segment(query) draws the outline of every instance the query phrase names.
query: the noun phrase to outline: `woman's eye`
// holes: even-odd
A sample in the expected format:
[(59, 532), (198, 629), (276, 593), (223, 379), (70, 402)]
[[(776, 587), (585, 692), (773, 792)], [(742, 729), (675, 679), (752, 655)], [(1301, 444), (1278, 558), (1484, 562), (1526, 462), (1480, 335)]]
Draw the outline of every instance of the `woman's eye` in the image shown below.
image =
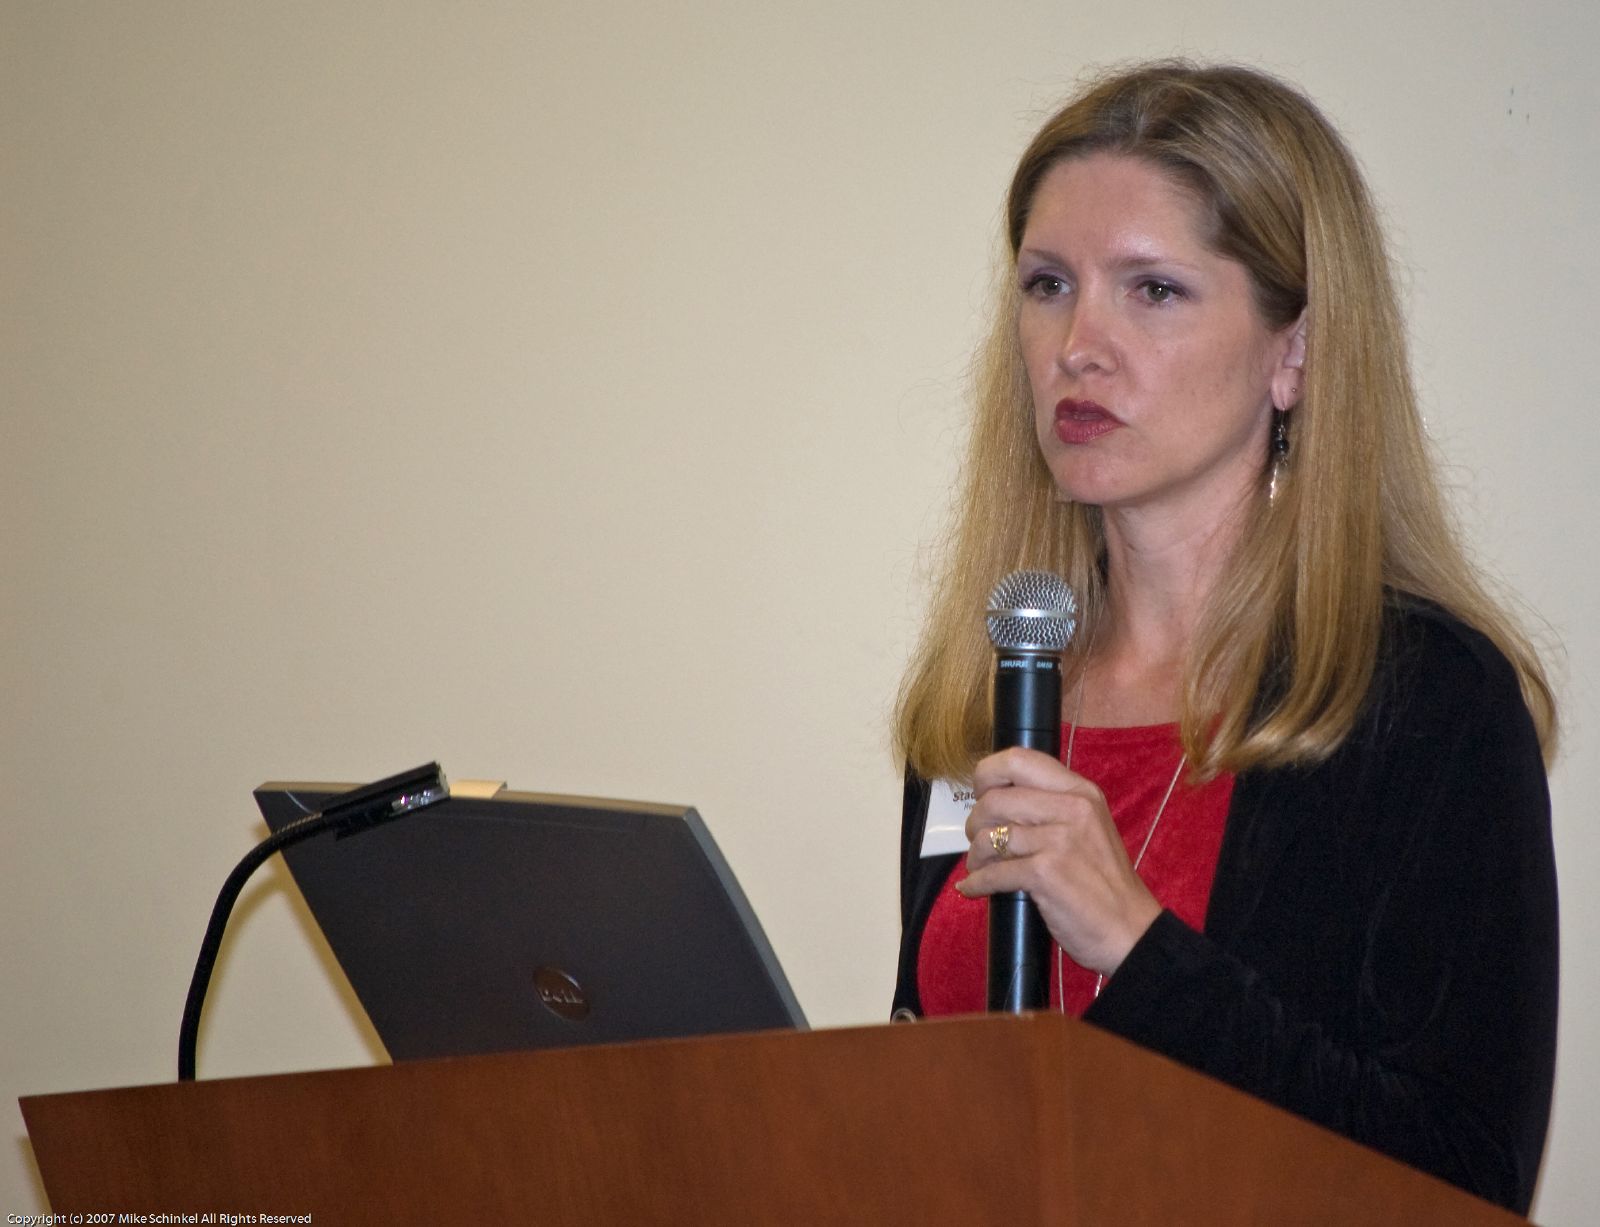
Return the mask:
[(1139, 289), (1147, 301), (1156, 304), (1162, 304), (1183, 297), (1183, 292), (1181, 288), (1169, 282), (1154, 280), (1146, 280), (1140, 284)]
[(1024, 291), (1030, 295), (1043, 298), (1053, 298), (1065, 292), (1066, 285), (1063, 279), (1052, 274), (1040, 273), (1029, 278), (1024, 285)]

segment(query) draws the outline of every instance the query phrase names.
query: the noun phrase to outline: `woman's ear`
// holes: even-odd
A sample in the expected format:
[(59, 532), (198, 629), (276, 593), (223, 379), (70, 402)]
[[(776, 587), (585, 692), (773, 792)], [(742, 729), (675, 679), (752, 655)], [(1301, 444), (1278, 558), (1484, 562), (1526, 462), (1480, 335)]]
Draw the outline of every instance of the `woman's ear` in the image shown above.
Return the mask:
[(1300, 402), (1303, 391), (1303, 371), (1306, 354), (1306, 337), (1307, 317), (1304, 309), (1299, 318), (1288, 330), (1287, 346), (1271, 381), (1271, 394), (1274, 408), (1284, 413), (1292, 409)]

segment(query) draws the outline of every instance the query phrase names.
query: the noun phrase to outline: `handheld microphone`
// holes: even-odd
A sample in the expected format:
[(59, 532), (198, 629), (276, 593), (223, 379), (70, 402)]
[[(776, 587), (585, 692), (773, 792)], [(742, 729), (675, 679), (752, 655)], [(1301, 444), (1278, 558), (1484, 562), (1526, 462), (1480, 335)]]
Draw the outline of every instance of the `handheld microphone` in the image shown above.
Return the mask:
[[(1061, 719), (1061, 656), (1077, 627), (1077, 603), (1071, 588), (1058, 576), (1048, 572), (1018, 571), (1001, 580), (990, 596), (986, 620), (989, 636), (996, 652), (991, 749), (1018, 747), (1037, 749), (1059, 759)], [(1028, 894), (1019, 891), (990, 896), (987, 949), (987, 1009), (992, 1012), (1018, 1013), (1048, 1006), (1050, 936)]]

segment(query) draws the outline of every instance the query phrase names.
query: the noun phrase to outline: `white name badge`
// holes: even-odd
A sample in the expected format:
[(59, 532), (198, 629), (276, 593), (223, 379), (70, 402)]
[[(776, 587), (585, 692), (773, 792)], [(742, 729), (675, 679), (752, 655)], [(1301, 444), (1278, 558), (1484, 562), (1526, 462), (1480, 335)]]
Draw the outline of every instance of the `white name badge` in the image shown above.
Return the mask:
[(965, 832), (966, 820), (975, 803), (975, 795), (970, 785), (955, 784), (947, 780), (932, 781), (927, 818), (920, 855), (924, 858), (968, 851), (970, 844)]

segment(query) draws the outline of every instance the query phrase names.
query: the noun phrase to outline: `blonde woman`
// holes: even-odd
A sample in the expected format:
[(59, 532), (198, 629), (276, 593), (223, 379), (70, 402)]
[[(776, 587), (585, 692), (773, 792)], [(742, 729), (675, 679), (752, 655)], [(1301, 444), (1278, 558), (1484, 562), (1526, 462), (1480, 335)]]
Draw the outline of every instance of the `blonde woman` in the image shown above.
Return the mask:
[[(1505, 1205), (1524, 1211), (1531, 1198), (1550, 1107), (1556, 1009), (1556, 899), (1545, 770), (1556, 723), (1551, 691), (1531, 646), (1475, 580), (1449, 525), (1420, 423), (1381, 234), (1355, 161), (1318, 110), (1292, 87), (1251, 70), (1159, 63), (1105, 77), (1051, 118), (1022, 157), (1008, 195), (1009, 289), (982, 361), (964, 495), (937, 598), (901, 697), (896, 730), (908, 768), (902, 851), (902, 947), (895, 1005), (898, 1016), (982, 1010), (986, 895), (1029, 891), (1055, 941), (1050, 1003)], [(1022, 567), (1058, 571), (1078, 593), (1084, 620), (1066, 659), (1061, 761), (1027, 749), (988, 755), (990, 651), (980, 615), (995, 580)], [(949, 813), (953, 780), (976, 794), (957, 853), (930, 836), (929, 806)]]

